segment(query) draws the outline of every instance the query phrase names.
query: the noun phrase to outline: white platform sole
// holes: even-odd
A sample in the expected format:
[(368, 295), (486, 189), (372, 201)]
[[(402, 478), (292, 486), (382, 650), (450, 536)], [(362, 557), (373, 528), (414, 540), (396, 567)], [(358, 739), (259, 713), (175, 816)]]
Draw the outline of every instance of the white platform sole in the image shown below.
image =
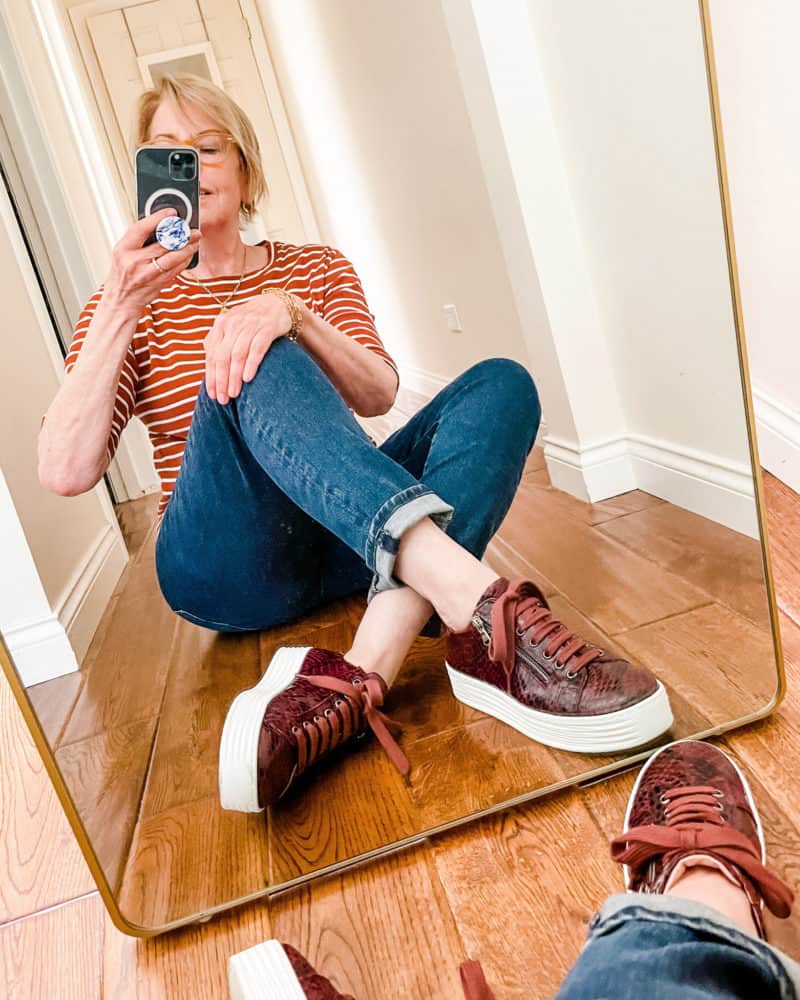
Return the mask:
[[(766, 860), (766, 850), (763, 830), (759, 813), (756, 807), (748, 781), (736, 762), (724, 751), (714, 745), (714, 749), (723, 754), (735, 770), (744, 787), (747, 801), (756, 823), (761, 852), (762, 865)], [(629, 798), (624, 820), (623, 833), (630, 828), (630, 817), (636, 797), (643, 779), (650, 766), (661, 753), (683, 742), (695, 742), (686, 740), (680, 740), (663, 746), (650, 757), (640, 771)], [(624, 864), (623, 869), (626, 889), (630, 889), (630, 867)]]
[(228, 962), (230, 1000), (306, 1000), (306, 995), (300, 984), (282, 945), (276, 940), (269, 940), (231, 956)]
[(223, 809), (245, 812), (259, 812), (257, 772), (258, 744), (262, 722), (268, 703), (292, 683), (311, 647), (282, 647), (274, 655), (265, 673), (257, 685), (238, 694), (228, 710), (221, 735), (219, 754), (219, 786), (220, 802)]
[(514, 728), (529, 738), (553, 748), (582, 753), (609, 753), (637, 747), (654, 739), (670, 728), (673, 718), (666, 691), (660, 683), (652, 695), (631, 707), (612, 713), (593, 716), (561, 716), (536, 710), (526, 706), (495, 686), (460, 672), (445, 664), (455, 698), (468, 706), (495, 718)]

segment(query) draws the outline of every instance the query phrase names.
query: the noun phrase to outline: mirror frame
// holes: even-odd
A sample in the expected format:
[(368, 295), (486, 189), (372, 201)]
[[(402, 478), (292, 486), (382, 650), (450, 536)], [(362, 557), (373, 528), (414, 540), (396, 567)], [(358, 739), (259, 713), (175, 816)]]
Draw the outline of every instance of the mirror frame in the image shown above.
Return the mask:
[[(42, 759), (47, 772), (113, 923), (118, 930), (132, 937), (149, 938), (183, 927), (207, 922), (217, 915), (239, 906), (282, 893), (316, 879), (343, 872), (385, 855), (399, 851), (469, 822), (504, 811), (572, 786), (583, 787), (633, 768), (652, 754), (651, 748), (579, 775), (515, 797), (492, 806), (281, 883), (267, 887), (156, 928), (132, 924), (122, 914), (87, 834), (69, 790), (60, 772), (41, 725), (14, 666), (6, 645), (0, 633), (0, 664)], [(710, 0), (698, 0), (725, 240), (741, 381), (754, 483), (757, 517), (761, 535), (762, 562), (769, 609), (778, 684), (773, 698), (761, 710), (685, 738), (702, 739), (720, 735), (766, 717), (776, 709), (785, 695), (786, 681), (771, 563), (767, 539), (763, 482), (759, 459), (735, 248), (710, 16)]]

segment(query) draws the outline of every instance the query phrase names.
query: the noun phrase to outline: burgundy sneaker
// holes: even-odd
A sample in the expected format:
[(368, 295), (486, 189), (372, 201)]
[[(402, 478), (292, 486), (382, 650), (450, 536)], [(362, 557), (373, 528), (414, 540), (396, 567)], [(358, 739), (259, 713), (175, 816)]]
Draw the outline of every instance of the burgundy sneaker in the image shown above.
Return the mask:
[(351, 995), (340, 993), (327, 978), (316, 972), (309, 962), (295, 949), (276, 940), (269, 940), (231, 956), (229, 960), (229, 984), (231, 1000), (355, 1000)]
[(788, 886), (764, 867), (765, 849), (761, 824), (748, 782), (732, 759), (714, 745), (697, 741), (683, 741), (661, 748), (645, 763), (630, 797), (623, 833), (611, 842), (612, 858), (625, 866), (626, 887), (633, 892), (666, 893), (677, 878), (697, 860), (699, 864), (718, 868), (746, 893), (759, 934), (765, 939), (762, 911), (764, 902), (777, 917), (789, 917), (794, 896)]
[(278, 801), (300, 775), (333, 750), (364, 735), (370, 727), (400, 772), (407, 775), (409, 763), (387, 730), (388, 721), (379, 710), (387, 691), (383, 678), (347, 662), (340, 653), (312, 647), (283, 647), (277, 651), (258, 685), (239, 694), (231, 704), (224, 723), (219, 752), (219, 781), (221, 806), (226, 809), (255, 813)]
[(651, 673), (584, 641), (554, 618), (542, 593), (531, 581), (500, 578), (482, 594), (468, 627), (461, 631), (448, 630), (446, 667), (456, 699), (509, 725), (534, 740), (558, 749), (589, 753), (611, 753), (648, 743), (670, 728), (673, 718), (665, 689)]

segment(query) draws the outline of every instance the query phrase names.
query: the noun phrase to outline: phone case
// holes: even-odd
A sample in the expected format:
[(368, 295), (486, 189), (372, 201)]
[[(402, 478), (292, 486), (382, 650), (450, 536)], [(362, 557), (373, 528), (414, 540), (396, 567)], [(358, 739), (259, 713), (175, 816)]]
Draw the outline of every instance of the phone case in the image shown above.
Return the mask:
[[(196, 149), (184, 146), (165, 147), (157, 146), (143, 146), (136, 151), (136, 171), (137, 209), (139, 219), (167, 207), (173, 207), (192, 229), (199, 228), (199, 166)], [(197, 267), (199, 254), (195, 253), (187, 268)], [(145, 241), (145, 246), (155, 242), (155, 231)]]

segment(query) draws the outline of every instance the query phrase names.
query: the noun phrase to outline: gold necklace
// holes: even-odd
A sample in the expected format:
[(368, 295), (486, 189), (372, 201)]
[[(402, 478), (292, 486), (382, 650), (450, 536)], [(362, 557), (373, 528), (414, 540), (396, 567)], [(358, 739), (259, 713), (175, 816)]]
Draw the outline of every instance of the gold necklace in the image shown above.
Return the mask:
[(238, 291), (243, 279), (246, 267), (247, 245), (244, 245), (244, 252), (242, 270), (236, 285), (230, 294), (224, 300), (220, 298), (206, 286), (203, 282), (198, 279), (188, 279), (191, 283), (199, 285), (221, 306), (220, 311), (220, 315), (228, 311), (228, 304)]

